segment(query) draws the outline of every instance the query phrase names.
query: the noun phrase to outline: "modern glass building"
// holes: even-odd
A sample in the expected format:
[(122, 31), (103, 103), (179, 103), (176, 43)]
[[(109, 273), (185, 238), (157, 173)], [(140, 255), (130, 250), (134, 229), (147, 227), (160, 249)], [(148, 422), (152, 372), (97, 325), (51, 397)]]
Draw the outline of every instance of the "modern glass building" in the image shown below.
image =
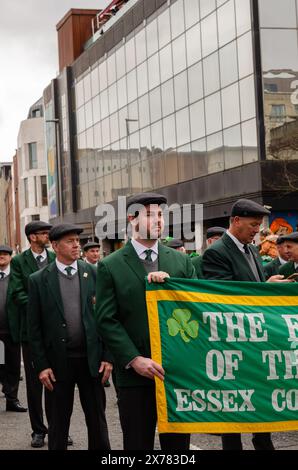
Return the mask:
[(153, 190), (165, 193), (170, 203), (204, 203), (205, 226), (227, 224), (231, 204), (240, 197), (247, 197), (273, 207), (273, 218), (291, 218), (291, 225), (297, 223), (298, 155), (297, 151), (298, 79), (298, 0), (148, 0), (131, 0), (86, 44), (86, 49), (73, 64), (65, 68), (44, 92), (49, 168), (49, 202), (52, 220), (62, 219), (82, 224), (91, 233), (95, 223), (95, 207), (105, 202), (115, 202), (118, 196)]

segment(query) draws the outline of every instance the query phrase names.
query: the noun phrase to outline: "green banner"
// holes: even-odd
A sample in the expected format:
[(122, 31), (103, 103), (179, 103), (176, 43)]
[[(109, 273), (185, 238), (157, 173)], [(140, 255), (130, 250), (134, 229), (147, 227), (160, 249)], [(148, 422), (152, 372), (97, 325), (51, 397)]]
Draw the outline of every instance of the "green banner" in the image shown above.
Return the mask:
[(297, 283), (287, 284), (184, 280), (171, 278), (163, 284), (148, 284), (146, 293), (151, 344), (152, 358), (165, 368), (165, 381), (156, 379), (156, 385), (159, 432), (211, 432), (220, 433), (298, 430), (298, 287)]

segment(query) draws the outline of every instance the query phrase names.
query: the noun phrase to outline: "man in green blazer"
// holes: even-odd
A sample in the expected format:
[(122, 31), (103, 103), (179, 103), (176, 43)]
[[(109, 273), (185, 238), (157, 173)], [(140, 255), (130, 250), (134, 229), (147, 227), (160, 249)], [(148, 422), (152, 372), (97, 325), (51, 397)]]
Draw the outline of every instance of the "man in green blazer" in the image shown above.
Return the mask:
[(17, 308), (12, 301), (12, 295), (10, 269), (11, 256), (13, 251), (12, 248), (6, 245), (1, 245), (0, 248), (0, 340), (4, 345), (5, 363), (0, 365), (0, 381), (2, 384), (2, 390), (6, 399), (6, 411), (23, 412), (27, 412), (26, 408), (22, 407), (18, 399), (18, 394), (20, 374), (20, 365), (21, 361), (20, 352), (20, 341), (18, 336), (15, 337), (12, 333), (17, 328), (18, 316)]
[[(284, 275), (285, 279), (292, 275), (298, 273), (298, 232), (294, 232), (292, 233), (281, 237), (284, 243), (286, 252), (290, 259), (287, 263), (280, 267), (279, 274)], [(296, 279), (297, 281), (298, 275)]]
[(278, 253), (278, 256), (270, 262), (264, 265), (263, 268), (265, 273), (266, 279), (268, 279), (272, 276), (278, 274), (279, 274), (279, 269), (289, 261), (290, 257), (289, 252), (288, 254), (286, 240), (283, 239), (283, 236), (279, 236), (276, 241), (276, 245)]
[[(259, 231), (264, 216), (271, 213), (262, 206), (255, 202), (245, 199), (240, 199), (232, 207), (229, 230), (222, 236), (223, 237), (206, 250), (203, 256), (203, 273), (205, 279), (220, 280), (257, 282), (265, 282), (266, 280), (261, 261), (258, 251), (252, 243), (253, 239)], [(273, 450), (274, 448), (269, 433), (257, 433), (253, 435), (253, 444), (256, 450)], [(223, 450), (242, 450), (241, 434), (222, 434)], [(268, 282), (286, 282), (280, 274), (269, 278)]]
[[(12, 297), (18, 308), (20, 316), (20, 333), (15, 327), (13, 333), (16, 337), (19, 333), (22, 345), (26, 382), (26, 387), (28, 406), (32, 432), (32, 436), (31, 447), (42, 447), (44, 444), (44, 438), (47, 432), (47, 428), (44, 422), (42, 402), (43, 390), (41, 385), (32, 366), (32, 359), (27, 336), (28, 284), (29, 276), (54, 260), (55, 255), (46, 248), (49, 243), (49, 231), (52, 225), (42, 221), (35, 221), (28, 223), (25, 227), (25, 233), (30, 244), (30, 248), (22, 253), (12, 258), (11, 267)], [(44, 406), (47, 413), (47, 400)]]
[(109, 377), (112, 367), (100, 337), (96, 332), (94, 312), (96, 281), (96, 269), (79, 259), (80, 253), (80, 245), (79, 234), (84, 230), (72, 224), (59, 224), (51, 229), (49, 236), (57, 256), (55, 261), (40, 271), (30, 276), (29, 287), (28, 335), (35, 369), (40, 381), (46, 388), (51, 397), (51, 405), (48, 438), (49, 450), (66, 450), (68, 434), (73, 406), (75, 385), (77, 384), (88, 432), (88, 449), (106, 451), (110, 449), (105, 412), (105, 395), (103, 384)]
[[(153, 450), (156, 424), (156, 405), (154, 379), (163, 380), (165, 372), (162, 366), (151, 359), (149, 332), (145, 294), (145, 277), (148, 276), (148, 282), (163, 282), (170, 276), (181, 278), (197, 278), (190, 259), (182, 253), (162, 245), (158, 240), (162, 234), (164, 222), (161, 204), (166, 204), (166, 197), (153, 193), (143, 193), (132, 197), (128, 202), (128, 219), (132, 228), (132, 239), (121, 249), (105, 258), (99, 263), (97, 277), (96, 312), (97, 327), (113, 356), (115, 361), (119, 411), (125, 450)], [(190, 434), (160, 434), (160, 441), (162, 450), (185, 450), (189, 448)]]

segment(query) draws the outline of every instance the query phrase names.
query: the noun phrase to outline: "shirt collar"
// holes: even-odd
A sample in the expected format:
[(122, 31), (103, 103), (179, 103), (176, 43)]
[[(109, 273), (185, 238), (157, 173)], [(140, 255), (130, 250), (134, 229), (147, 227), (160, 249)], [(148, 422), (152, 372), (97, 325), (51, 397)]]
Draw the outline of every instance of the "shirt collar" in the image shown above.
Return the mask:
[(10, 275), (10, 263), (7, 268), (5, 270), (1, 270), (0, 268), (0, 271), (4, 273), (6, 275), (3, 277), (6, 277)]
[(236, 245), (239, 250), (243, 253), (245, 253), (244, 246), (244, 244), (237, 239), (228, 229), (226, 232), (226, 233), (232, 240)]
[[(147, 250), (148, 250), (148, 247), (145, 246), (136, 240), (135, 239), (131, 239), (131, 242), (136, 252), (139, 257)], [(156, 240), (155, 244), (150, 248), (157, 256), (158, 254), (158, 240)]]
[(66, 265), (57, 260), (57, 257), (55, 261), (58, 269), (58, 270), (64, 274), (65, 274), (65, 268), (69, 266), (71, 266), (75, 271), (72, 272), (72, 275), (74, 275), (78, 269), (78, 264), (76, 259), (72, 264), (68, 265)]
[(280, 262), (281, 265), (283, 265), (287, 263), (289, 261), (284, 260), (283, 258), (279, 256), (278, 258)]
[(296, 270), (298, 267), (298, 263), (296, 262), (294, 264)]
[(35, 259), (39, 256), (41, 256), (42, 257), (41, 262), (44, 261), (45, 258), (47, 258), (47, 252), (45, 248), (42, 253), (35, 253), (31, 248), (31, 251)]

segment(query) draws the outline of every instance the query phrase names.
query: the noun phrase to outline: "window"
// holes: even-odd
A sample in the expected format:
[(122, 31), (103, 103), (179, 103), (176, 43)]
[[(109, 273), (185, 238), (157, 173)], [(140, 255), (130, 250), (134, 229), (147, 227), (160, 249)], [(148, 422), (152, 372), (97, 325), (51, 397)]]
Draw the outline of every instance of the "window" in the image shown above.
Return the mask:
[(276, 93), (278, 90), (278, 88), (277, 84), (273, 83), (264, 83), (264, 88), (265, 92)]
[(34, 221), (39, 221), (40, 219), (40, 215), (39, 214), (35, 214), (31, 216), (31, 220)]
[(35, 142), (28, 144), (29, 156), (29, 169), (37, 169), (37, 143)]
[(284, 117), (286, 115), (286, 111), (285, 106), (284, 104), (280, 104), (276, 105), (273, 104), (271, 110), (271, 116), (274, 117)]

